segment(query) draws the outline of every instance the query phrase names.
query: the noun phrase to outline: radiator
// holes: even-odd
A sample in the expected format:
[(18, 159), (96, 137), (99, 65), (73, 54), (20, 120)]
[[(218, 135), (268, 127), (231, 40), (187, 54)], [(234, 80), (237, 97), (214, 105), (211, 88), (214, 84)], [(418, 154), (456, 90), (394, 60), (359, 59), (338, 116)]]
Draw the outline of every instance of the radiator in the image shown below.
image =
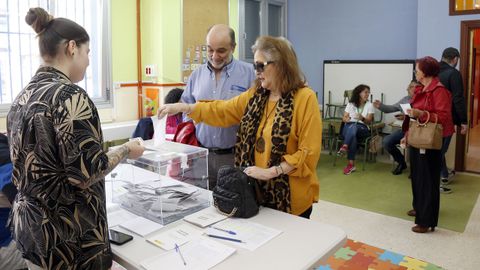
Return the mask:
[(104, 140), (105, 142), (123, 139), (131, 138), (132, 134), (135, 129), (138, 122), (138, 120), (133, 120), (135, 121), (129, 121), (113, 123), (102, 124), (102, 128)]

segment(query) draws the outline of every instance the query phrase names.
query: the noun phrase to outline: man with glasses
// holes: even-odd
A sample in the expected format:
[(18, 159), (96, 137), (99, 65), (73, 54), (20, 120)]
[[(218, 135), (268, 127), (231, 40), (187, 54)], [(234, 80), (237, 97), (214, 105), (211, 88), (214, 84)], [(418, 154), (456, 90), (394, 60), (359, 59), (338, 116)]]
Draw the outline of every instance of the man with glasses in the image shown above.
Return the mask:
[[(186, 88), (180, 100), (184, 103), (192, 104), (202, 100), (227, 100), (240, 94), (250, 88), (255, 78), (255, 74), (251, 64), (234, 59), (233, 54), (236, 47), (235, 36), (233, 29), (226, 25), (218, 24), (211, 27), (208, 31), (206, 38), (208, 62), (202, 65), (194, 71), (189, 78)], [(223, 165), (233, 165), (234, 156), (233, 151), (236, 139), (237, 126), (225, 128), (213, 127), (199, 122), (196, 126), (196, 136), (201, 145), (209, 149), (208, 167), (209, 179), (209, 188), (212, 189), (216, 184), (217, 173), (219, 168)]]

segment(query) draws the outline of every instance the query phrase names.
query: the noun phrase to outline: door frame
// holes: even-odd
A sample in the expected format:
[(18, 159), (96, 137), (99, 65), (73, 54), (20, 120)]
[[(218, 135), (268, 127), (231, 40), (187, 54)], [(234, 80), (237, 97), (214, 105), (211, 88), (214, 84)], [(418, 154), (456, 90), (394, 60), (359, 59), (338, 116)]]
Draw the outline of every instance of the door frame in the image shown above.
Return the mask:
[[(467, 102), (469, 93), (468, 84), (468, 80), (470, 79), (470, 75), (468, 72), (469, 61), (470, 57), (469, 53), (471, 48), (470, 47), (470, 31), (476, 29), (480, 29), (480, 20), (469, 20), (465, 21), (461, 21), (460, 42), (460, 71), (462, 76), (464, 88), (464, 97), (467, 97)], [(455, 167), (455, 170), (460, 171), (465, 171), (465, 158), (466, 140), (466, 136), (461, 134), (457, 132), (456, 135)]]

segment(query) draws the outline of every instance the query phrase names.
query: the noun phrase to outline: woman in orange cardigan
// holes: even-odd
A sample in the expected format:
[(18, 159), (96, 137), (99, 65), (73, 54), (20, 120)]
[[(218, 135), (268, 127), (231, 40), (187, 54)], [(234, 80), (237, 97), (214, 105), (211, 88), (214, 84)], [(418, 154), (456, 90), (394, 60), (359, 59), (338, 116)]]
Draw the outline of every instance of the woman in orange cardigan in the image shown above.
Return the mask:
[(188, 113), (193, 120), (215, 126), (226, 127), (239, 124), (235, 149), (235, 165), (245, 167), (244, 172), (251, 177), (256, 178), (261, 189), (264, 201), (264, 206), (308, 218), (312, 210), (312, 204), (318, 200), (319, 186), (316, 169), (321, 147), (322, 125), (316, 94), (306, 86), (305, 79), (298, 65), (297, 59), (291, 45), (286, 39), (263, 36), (257, 39), (253, 47), (256, 75), (255, 86), (237, 97), (223, 101), (201, 101), (194, 104), (164, 104), (159, 110), (159, 118), (181, 112)]

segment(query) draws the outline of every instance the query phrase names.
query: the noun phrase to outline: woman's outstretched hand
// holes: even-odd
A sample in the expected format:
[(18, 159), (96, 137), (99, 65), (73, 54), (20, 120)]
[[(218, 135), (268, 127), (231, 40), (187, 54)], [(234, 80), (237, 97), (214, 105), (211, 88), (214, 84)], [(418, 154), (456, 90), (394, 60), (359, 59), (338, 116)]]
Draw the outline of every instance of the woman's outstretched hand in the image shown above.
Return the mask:
[(175, 104), (165, 104), (159, 107), (158, 112), (158, 119), (161, 119), (167, 115), (174, 115), (180, 113), (190, 113), (192, 110), (193, 104), (177, 103), (173, 103)]
[(129, 150), (128, 158), (131, 159), (136, 159), (140, 157), (143, 153), (145, 149), (141, 142), (138, 140), (132, 139), (134, 140), (129, 141), (124, 144)]

